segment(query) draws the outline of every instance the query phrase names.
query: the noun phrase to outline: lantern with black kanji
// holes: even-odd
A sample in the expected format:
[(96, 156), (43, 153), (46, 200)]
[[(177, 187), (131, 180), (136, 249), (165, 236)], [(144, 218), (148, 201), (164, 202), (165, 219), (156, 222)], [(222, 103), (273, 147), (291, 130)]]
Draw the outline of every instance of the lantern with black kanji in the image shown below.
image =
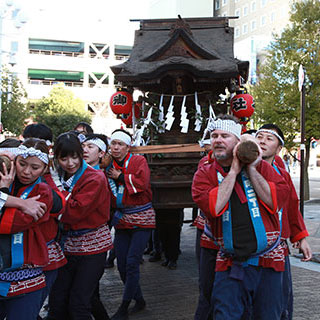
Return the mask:
[(231, 100), (230, 104), (233, 115), (240, 119), (243, 118), (250, 118), (254, 111), (255, 105), (253, 97), (249, 94), (245, 93), (239, 93), (241, 94), (236, 94)]
[(118, 91), (112, 95), (110, 99), (110, 106), (113, 112), (114, 113), (118, 115), (123, 114), (128, 114), (131, 112), (132, 108), (133, 99), (131, 93), (130, 93), (126, 91)]

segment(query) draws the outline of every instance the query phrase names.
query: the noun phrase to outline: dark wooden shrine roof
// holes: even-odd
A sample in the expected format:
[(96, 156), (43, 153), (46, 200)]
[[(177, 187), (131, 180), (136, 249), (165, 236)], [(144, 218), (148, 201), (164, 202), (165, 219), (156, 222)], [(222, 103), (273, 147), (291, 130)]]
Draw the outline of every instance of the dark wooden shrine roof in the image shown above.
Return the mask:
[(221, 18), (200, 18), (140, 20), (140, 29), (135, 31), (135, 39), (133, 49), (129, 58), (125, 63), (110, 67), (116, 76), (116, 80), (127, 86), (138, 86), (140, 82), (151, 83), (155, 83), (169, 72), (187, 72), (195, 78), (200, 78), (204, 81), (214, 81), (225, 79), (236, 78), (239, 74), (247, 81), (249, 62), (239, 60), (234, 58), (233, 47), (233, 28), (230, 28), (228, 24), (229, 19), (225, 17)]

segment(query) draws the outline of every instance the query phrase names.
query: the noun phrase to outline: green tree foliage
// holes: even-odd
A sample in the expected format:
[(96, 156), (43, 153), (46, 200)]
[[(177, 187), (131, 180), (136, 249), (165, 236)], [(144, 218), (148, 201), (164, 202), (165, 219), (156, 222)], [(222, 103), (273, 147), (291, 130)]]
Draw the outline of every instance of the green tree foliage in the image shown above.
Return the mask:
[[(260, 70), (260, 82), (251, 90), (256, 102), (255, 120), (260, 124), (267, 123), (275, 123), (280, 126), (284, 133), (286, 138), (286, 146), (290, 148), (294, 145), (293, 140), (300, 131), (300, 93), (298, 90), (298, 77), (299, 65), (302, 64), (306, 72), (306, 120), (305, 124), (306, 132), (306, 164), (305, 173), (308, 181), (307, 170), (309, 162), (310, 146), (312, 138), (320, 139), (320, 68), (320, 1), (314, 0), (306, 0), (308, 1), (297, 2), (292, 6), (290, 24), (285, 29), (280, 36), (275, 36), (268, 52), (265, 64)], [(305, 200), (309, 198), (308, 182), (306, 186)]]
[(52, 130), (55, 137), (64, 132), (71, 131), (78, 122), (83, 121), (90, 123), (91, 121), (91, 116), (89, 112), (85, 111), (85, 103), (80, 99), (75, 97), (73, 93), (69, 90), (65, 89), (61, 84), (53, 88), (47, 97), (42, 98), (42, 99), (34, 104), (34, 117), (35, 121), (43, 123), (49, 126)]
[(16, 76), (8, 72), (5, 68), (2, 74), (2, 83), (1, 90), (2, 88), (1, 103), (1, 121), (3, 125), (4, 130), (12, 133), (18, 135), (20, 134), (26, 119), (30, 116), (30, 111), (27, 105), (26, 100), (26, 92), (23, 87), (21, 83)]

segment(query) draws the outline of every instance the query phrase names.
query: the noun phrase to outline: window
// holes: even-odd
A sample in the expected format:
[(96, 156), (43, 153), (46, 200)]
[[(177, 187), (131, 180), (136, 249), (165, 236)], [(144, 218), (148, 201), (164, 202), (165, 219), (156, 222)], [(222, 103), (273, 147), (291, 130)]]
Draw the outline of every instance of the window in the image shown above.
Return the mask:
[(235, 12), (235, 16), (238, 16), (240, 19), (240, 9), (237, 9)]
[(246, 23), (247, 24), (243, 24), (242, 29), (242, 34), (247, 34), (248, 32), (248, 24)]
[(252, 31), (256, 30), (257, 26), (256, 20), (252, 20), (251, 23), (251, 31)]
[(261, 26), (262, 26), (266, 25), (267, 21), (267, 17), (264, 15), (262, 16), (261, 17), (261, 24), (260, 22)]
[(241, 28), (237, 27), (235, 29), (235, 38), (238, 38), (240, 35), (240, 29)]
[(216, 10), (220, 9), (220, 0), (216, 0), (215, 3), (215, 8)]
[(276, 13), (274, 12), (272, 12), (270, 16), (270, 21), (273, 22), (275, 21), (276, 17)]
[(265, 7), (267, 4), (267, 0), (261, 0), (261, 7)]
[(255, 12), (256, 10), (256, 1), (252, 1), (254, 2), (251, 2), (251, 12)]
[(243, 7), (243, 16), (247, 16), (248, 14), (248, 12), (249, 10), (247, 5)]
[(222, 6), (225, 6), (227, 4), (227, 0), (222, 0)]

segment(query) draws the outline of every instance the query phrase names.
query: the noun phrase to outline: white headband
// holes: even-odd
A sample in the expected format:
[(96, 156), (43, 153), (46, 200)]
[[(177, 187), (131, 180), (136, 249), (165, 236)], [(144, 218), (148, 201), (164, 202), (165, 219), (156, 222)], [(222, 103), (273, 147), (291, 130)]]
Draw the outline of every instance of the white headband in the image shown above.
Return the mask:
[(84, 134), (81, 133), (77, 135), (78, 138), (81, 144), (82, 143), (85, 141), (86, 137)]
[(48, 154), (41, 151), (32, 147), (29, 148), (23, 145), (21, 145), (17, 148), (18, 150), (17, 156), (18, 155), (19, 155), (23, 157), (24, 159), (28, 157), (35, 156), (40, 159), (40, 160), (46, 164), (50, 163), (49, 162)]
[(211, 131), (218, 130), (222, 130), (230, 133), (235, 135), (238, 139), (240, 139), (242, 128), (241, 124), (237, 123), (232, 120), (226, 119), (227, 120), (218, 119), (216, 120), (211, 122), (208, 126), (208, 130)]
[(19, 155), (19, 151), (18, 147), (9, 147), (7, 148), (0, 148), (0, 152), (7, 152), (11, 153), (15, 156)]
[(105, 152), (106, 152), (107, 148), (106, 144), (99, 138), (95, 138), (97, 137), (90, 139), (88, 139), (82, 142), (89, 142), (94, 144), (101, 150)]
[(110, 138), (110, 143), (114, 140), (119, 140), (123, 142), (129, 146), (131, 146), (131, 137), (127, 134), (121, 131), (117, 131), (113, 133)]
[(282, 137), (275, 131), (268, 129), (267, 129), (261, 128), (263, 129), (260, 129), (256, 132), (255, 137), (257, 137), (257, 136), (260, 132), (264, 132), (272, 134), (276, 136), (280, 141), (282, 146), (284, 146), (284, 141)]

